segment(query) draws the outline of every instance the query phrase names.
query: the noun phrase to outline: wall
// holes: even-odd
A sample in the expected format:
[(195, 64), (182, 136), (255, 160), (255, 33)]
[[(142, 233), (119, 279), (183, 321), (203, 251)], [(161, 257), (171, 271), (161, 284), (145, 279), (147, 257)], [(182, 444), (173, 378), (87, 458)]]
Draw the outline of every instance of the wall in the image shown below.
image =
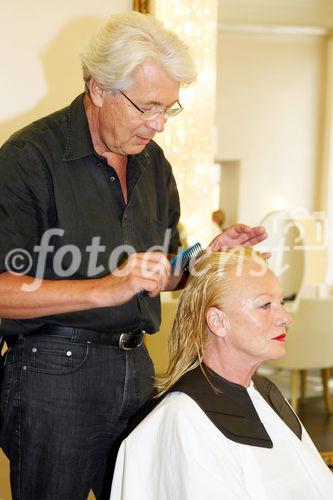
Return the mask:
[(333, 27), (333, 4), (332, 0), (219, 0), (219, 16), (222, 22), (229, 24), (258, 24), (300, 26), (314, 26)]
[(31, 2), (23, 2), (19, 0), (12, 0), (1, 5), (0, 30), (0, 57), (2, 64), (2, 72), (0, 82), (1, 105), (0, 110), (0, 144), (15, 130), (41, 116), (64, 106), (83, 89), (80, 66), (76, 52), (104, 18), (111, 14), (131, 10), (133, 0), (70, 0), (58, 0), (54, 2), (50, 0), (35, 0)]
[(323, 102), (322, 95), (325, 43), (322, 37), (314, 36), (234, 31), (219, 29), (216, 116), (217, 136), (216, 155), (221, 160), (241, 160), (239, 218), (243, 223), (256, 224), (271, 210), (302, 207), (311, 212), (315, 209), (315, 196), (320, 158), (320, 145), (319, 141)]
[(321, 176), (321, 189), (319, 198), (323, 208), (326, 207), (328, 214), (328, 235), (329, 261), (327, 281), (332, 284), (333, 282), (333, 199), (332, 195), (333, 191), (333, 32), (332, 29), (328, 37), (327, 58), (326, 98), (323, 143), (322, 167)]

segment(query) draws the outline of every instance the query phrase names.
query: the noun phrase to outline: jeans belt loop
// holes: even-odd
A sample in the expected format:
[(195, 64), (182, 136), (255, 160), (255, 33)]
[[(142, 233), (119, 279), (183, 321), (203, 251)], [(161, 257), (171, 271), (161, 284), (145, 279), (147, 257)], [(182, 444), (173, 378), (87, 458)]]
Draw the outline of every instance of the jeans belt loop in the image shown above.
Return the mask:
[(73, 343), (77, 342), (78, 338), (78, 334), (79, 330), (78, 328), (73, 328), (73, 333), (71, 338), (71, 342), (75, 342)]

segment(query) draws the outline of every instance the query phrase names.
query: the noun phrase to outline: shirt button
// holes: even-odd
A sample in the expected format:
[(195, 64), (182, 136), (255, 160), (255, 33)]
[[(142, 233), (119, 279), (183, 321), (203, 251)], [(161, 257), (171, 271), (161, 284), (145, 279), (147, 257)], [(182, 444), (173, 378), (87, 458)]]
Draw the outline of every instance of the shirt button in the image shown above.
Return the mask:
[(127, 221), (128, 217), (125, 213), (124, 218), (125, 221), (126, 219)]
[(110, 176), (109, 178), (110, 182), (111, 182), (115, 181), (115, 177), (114, 176)]

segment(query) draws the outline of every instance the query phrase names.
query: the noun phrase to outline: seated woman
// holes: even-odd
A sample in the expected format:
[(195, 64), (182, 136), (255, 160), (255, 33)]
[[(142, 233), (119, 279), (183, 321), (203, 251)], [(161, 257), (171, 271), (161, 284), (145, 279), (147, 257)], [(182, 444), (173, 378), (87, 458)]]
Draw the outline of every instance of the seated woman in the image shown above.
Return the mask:
[(204, 255), (198, 260), (179, 303), (170, 340), (170, 363), (166, 374), (157, 380), (158, 397), (153, 401), (149, 413), (122, 444), (118, 455), (111, 496), (111, 500), (316, 500), (333, 499), (333, 478), (301, 423), (278, 389), (268, 379), (254, 374), (263, 361), (281, 358), (285, 353), (286, 327), (292, 320), (281, 302), (282, 291), (278, 280), (259, 255), (248, 249)]

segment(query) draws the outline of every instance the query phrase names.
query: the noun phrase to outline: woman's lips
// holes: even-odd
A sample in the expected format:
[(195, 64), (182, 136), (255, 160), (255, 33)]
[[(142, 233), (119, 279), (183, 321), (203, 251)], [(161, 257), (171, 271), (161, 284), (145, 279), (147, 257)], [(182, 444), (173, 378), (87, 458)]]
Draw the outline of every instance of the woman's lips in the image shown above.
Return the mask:
[(285, 341), (286, 335), (287, 334), (283, 333), (279, 335), (278, 336), (273, 338), (272, 340), (283, 341)]

